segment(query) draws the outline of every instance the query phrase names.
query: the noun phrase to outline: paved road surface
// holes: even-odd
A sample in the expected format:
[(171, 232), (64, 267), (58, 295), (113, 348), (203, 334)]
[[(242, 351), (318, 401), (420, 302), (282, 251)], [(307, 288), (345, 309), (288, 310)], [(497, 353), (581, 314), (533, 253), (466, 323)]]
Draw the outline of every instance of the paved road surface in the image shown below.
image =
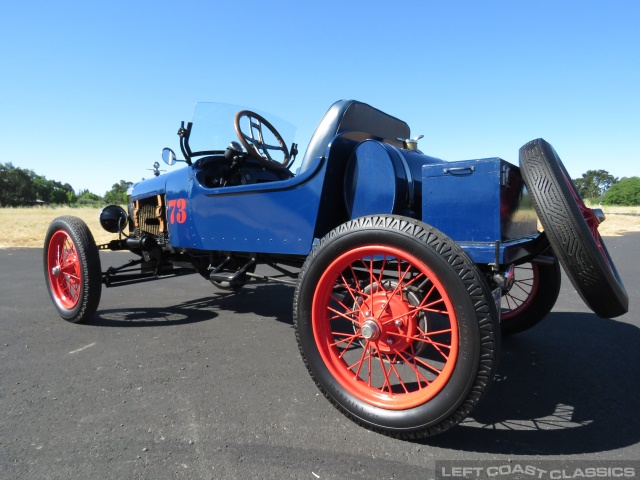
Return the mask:
[[(541, 325), (521, 335), (505, 339), (497, 381), (472, 418), (444, 435), (421, 442), (403, 442), (372, 433), (348, 421), (320, 395), (302, 364), (293, 333), (291, 308), (293, 289), (285, 286), (253, 284), (234, 296), (217, 290), (197, 275), (104, 290), (96, 321), (87, 325), (72, 325), (61, 320), (52, 307), (44, 284), (40, 249), (0, 249), (0, 479), (93, 478), (182, 478), (339, 479), (376, 478), (433, 479), (435, 460), (496, 459), (506, 462), (545, 460), (639, 460), (640, 422), (637, 414), (640, 395), (640, 321), (635, 308), (640, 286), (639, 233), (606, 239), (631, 297), (631, 312), (616, 320), (601, 320), (588, 311), (566, 279), (555, 310)], [(119, 263), (124, 254), (102, 253), (103, 265)]]

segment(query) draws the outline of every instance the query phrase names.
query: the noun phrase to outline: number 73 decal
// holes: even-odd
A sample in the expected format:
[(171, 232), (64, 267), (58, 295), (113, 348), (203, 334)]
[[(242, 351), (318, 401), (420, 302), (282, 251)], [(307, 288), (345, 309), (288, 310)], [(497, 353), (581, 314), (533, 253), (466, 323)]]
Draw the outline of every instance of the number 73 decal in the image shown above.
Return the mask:
[(170, 224), (179, 223), (177, 224), (182, 224), (187, 220), (186, 199), (181, 198), (168, 201), (168, 219)]

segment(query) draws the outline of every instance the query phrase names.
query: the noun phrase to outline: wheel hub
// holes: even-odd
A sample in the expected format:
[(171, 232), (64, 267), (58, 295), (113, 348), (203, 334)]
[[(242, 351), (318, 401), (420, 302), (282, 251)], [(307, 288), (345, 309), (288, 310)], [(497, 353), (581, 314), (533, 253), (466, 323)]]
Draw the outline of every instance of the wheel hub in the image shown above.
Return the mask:
[(51, 272), (54, 277), (59, 277), (61, 273), (61, 269), (60, 266), (56, 266), (52, 268)]
[(364, 346), (367, 342), (377, 351), (395, 356), (399, 353), (411, 350), (413, 354), (419, 354), (425, 349), (425, 343), (414, 340), (422, 335), (421, 331), (426, 333), (428, 328), (425, 314), (416, 312), (416, 308), (420, 303), (420, 298), (417, 292), (411, 289), (396, 292), (397, 282), (385, 281), (380, 284), (374, 284), (363, 290), (369, 297), (358, 297), (353, 308), (358, 311), (357, 317), (359, 326), (354, 326), (354, 332), (358, 332), (362, 336), (360, 343)]
[(368, 320), (363, 323), (361, 329), (361, 333), (364, 338), (371, 341), (376, 341), (380, 336), (380, 328), (376, 322), (372, 320)]
[(416, 328), (415, 315), (410, 314), (412, 307), (403, 297), (402, 292), (393, 293), (393, 287), (389, 290), (381, 289), (369, 297), (360, 307), (360, 332), (363, 338), (374, 343), (379, 351), (391, 354), (406, 350), (413, 343), (406, 337), (414, 337)]

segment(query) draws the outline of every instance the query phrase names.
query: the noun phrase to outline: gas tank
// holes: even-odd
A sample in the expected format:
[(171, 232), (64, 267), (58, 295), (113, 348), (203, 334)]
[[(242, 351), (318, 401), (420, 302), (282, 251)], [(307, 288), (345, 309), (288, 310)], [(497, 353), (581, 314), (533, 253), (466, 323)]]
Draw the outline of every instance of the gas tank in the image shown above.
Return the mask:
[(444, 164), (443, 160), (425, 155), (418, 151), (407, 150), (376, 140), (365, 140), (356, 146), (347, 163), (344, 180), (344, 195), (346, 208), (351, 219), (367, 215), (382, 214), (397, 214), (417, 218), (422, 218), (422, 166), (426, 164)]

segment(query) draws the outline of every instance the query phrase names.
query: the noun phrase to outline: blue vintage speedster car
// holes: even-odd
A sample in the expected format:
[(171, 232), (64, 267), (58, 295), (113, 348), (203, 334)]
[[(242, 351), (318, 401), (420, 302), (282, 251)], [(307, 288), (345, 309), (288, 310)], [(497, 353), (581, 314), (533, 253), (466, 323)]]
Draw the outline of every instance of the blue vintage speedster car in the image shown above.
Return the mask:
[[(111, 287), (196, 271), (220, 289), (237, 290), (250, 281), (280, 281), (296, 286), (292, 313), (301, 356), (321, 392), (344, 414), (365, 427), (401, 438), (417, 438), (439, 433), (462, 421), (482, 398), (494, 376), (501, 334), (523, 332), (544, 318), (554, 306), (560, 287), (560, 263), (588, 306), (601, 317), (613, 317), (627, 312), (628, 296), (597, 229), (604, 216), (584, 205), (552, 146), (540, 138), (521, 147), (519, 167), (495, 157), (451, 163), (423, 154), (405, 122), (358, 101), (337, 101), (322, 118), (295, 174), (292, 169), (298, 146), (288, 147), (289, 125), (279, 119), (230, 105), (198, 104), (193, 120), (178, 131), (184, 166), (132, 186), (127, 209), (110, 205), (101, 212), (101, 225), (119, 238), (99, 246), (82, 220), (63, 216), (52, 221), (45, 239), (44, 268), (48, 291), (61, 317), (71, 322), (89, 321), (98, 308), (102, 285)], [(124, 265), (101, 269), (99, 249), (130, 250), (136, 257)], [(179, 162), (173, 150), (165, 149), (162, 156), (169, 165)], [(537, 231), (538, 218), (545, 232)]]

